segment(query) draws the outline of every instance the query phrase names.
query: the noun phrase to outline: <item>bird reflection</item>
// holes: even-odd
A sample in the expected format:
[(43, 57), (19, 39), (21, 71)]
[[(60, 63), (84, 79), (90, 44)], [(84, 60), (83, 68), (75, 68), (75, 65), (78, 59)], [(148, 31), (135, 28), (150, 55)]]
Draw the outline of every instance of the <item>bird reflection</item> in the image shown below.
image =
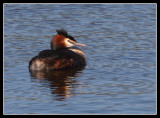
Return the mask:
[[(56, 95), (56, 100), (62, 101), (63, 100), (69, 97), (74, 95), (70, 89), (75, 87), (78, 83), (75, 79), (77, 76), (78, 78), (78, 73), (81, 73), (83, 69), (76, 70), (74, 69), (70, 69), (66, 70), (50, 71), (31, 71), (30, 69), (31, 76), (33, 79), (37, 79), (39, 83), (43, 83), (47, 82), (43, 80), (47, 80), (50, 83), (49, 86), (51, 90), (51, 93), (55, 95)], [(44, 85), (46, 85), (45, 83)]]

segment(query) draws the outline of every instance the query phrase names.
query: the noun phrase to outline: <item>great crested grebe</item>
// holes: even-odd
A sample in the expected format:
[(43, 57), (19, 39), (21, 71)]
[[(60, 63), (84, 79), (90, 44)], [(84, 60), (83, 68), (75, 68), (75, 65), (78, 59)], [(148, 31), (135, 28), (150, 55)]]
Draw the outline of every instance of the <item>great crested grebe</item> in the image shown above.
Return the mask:
[(72, 46), (87, 46), (84, 44), (76, 42), (76, 40), (70, 35), (68, 35), (67, 31), (63, 29), (59, 29), (61, 30), (55, 30), (57, 31), (57, 35), (53, 37), (50, 44), (51, 50), (44, 50), (40, 52), (39, 53), (39, 54), (31, 59), (29, 63), (29, 69), (32, 70), (59, 70), (66, 69), (79, 68), (83, 68), (86, 64), (86, 57), (84, 53), (79, 49)]

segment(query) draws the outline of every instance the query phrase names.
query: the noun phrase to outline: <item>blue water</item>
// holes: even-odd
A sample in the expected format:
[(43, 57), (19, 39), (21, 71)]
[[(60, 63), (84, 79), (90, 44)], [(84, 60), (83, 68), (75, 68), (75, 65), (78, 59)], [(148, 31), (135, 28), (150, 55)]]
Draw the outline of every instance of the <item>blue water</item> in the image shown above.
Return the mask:
[[(4, 86), (4, 114), (156, 114), (156, 4), (4, 4)], [(56, 30), (62, 28), (66, 29), (70, 35), (74, 36), (78, 42), (88, 45), (86, 48), (81, 47), (87, 57), (87, 66), (82, 70), (74, 72), (37, 73), (33, 76), (28, 69), (28, 64), (31, 58), (37, 55), (40, 50), (49, 49), (51, 38), (56, 34)]]

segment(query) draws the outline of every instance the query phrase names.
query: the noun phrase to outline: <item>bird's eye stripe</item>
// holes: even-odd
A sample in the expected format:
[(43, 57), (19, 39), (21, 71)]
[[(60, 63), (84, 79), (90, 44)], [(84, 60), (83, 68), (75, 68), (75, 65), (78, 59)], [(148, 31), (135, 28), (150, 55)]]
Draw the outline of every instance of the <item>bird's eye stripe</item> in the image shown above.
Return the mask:
[(68, 41), (69, 43), (73, 43), (73, 41), (69, 40)]

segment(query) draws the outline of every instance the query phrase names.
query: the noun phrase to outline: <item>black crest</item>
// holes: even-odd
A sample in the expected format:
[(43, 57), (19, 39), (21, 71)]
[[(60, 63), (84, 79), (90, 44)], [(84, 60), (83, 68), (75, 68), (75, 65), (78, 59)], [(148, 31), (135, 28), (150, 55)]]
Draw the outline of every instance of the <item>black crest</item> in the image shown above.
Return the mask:
[(74, 41), (77, 41), (73, 38), (75, 37), (73, 37), (67, 33), (67, 31), (63, 29), (59, 29), (61, 30), (56, 30), (59, 35), (61, 35), (65, 36), (65, 37), (70, 39)]
[(62, 29), (58, 30), (56, 30), (59, 35), (64, 35), (62, 36), (68, 37), (68, 34), (66, 30)]

